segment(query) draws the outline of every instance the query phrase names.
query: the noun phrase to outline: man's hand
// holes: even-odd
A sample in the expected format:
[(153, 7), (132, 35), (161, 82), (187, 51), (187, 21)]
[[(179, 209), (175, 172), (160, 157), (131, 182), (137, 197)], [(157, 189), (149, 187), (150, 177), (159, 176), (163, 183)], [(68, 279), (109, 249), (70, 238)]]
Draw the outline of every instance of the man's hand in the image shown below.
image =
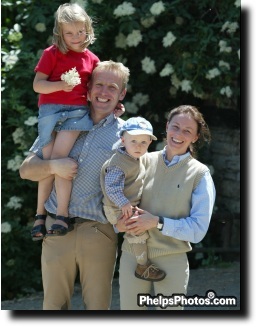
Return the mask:
[(69, 180), (71, 180), (75, 178), (77, 174), (78, 170), (78, 166), (77, 162), (73, 159), (69, 158), (62, 158), (60, 159), (56, 159), (50, 160), (51, 173), (59, 176), (62, 178)]
[(37, 182), (56, 174), (61, 177), (70, 180), (77, 176), (78, 166), (77, 162), (73, 159), (67, 157), (67, 158), (44, 160), (40, 158), (34, 153), (30, 153), (27, 157), (23, 162), (19, 170), (21, 179), (26, 179)]

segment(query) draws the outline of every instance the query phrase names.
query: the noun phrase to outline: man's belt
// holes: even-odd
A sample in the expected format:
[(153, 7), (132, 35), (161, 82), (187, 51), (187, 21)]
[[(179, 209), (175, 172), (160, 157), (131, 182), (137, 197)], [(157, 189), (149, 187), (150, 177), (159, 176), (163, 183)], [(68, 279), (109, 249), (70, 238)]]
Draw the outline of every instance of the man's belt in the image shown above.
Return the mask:
[[(92, 222), (92, 220), (78, 217), (71, 217), (73, 218), (68, 218), (70, 219), (70, 223), (72, 224), (77, 223)], [(49, 212), (47, 212), (48, 215), (53, 218), (56, 219), (56, 214), (53, 214)]]

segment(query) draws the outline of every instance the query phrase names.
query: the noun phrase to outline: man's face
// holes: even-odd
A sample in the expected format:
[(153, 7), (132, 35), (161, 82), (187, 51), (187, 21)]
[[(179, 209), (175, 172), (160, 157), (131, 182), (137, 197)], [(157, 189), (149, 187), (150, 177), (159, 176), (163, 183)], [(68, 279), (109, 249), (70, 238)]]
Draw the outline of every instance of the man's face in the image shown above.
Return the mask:
[(116, 106), (119, 101), (123, 100), (126, 93), (126, 89), (123, 90), (122, 80), (115, 72), (109, 71), (99, 71), (94, 73), (94, 78), (93, 76), (92, 84), (88, 91), (88, 99), (91, 103), (91, 109), (97, 115), (101, 114), (104, 118), (105, 117), (112, 113)]

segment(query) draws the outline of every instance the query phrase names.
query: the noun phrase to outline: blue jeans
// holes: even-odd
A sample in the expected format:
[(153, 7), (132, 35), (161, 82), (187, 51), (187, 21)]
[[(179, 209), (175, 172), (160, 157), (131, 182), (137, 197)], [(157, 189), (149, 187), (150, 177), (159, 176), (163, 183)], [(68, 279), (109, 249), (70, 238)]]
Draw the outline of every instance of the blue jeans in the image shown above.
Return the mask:
[(63, 130), (82, 131), (87, 131), (91, 129), (93, 125), (93, 123), (89, 116), (89, 108), (86, 106), (50, 104), (46, 104), (39, 107), (38, 125), (38, 129), (40, 146), (43, 147), (50, 143), (52, 139), (52, 135), (53, 131), (59, 132)]

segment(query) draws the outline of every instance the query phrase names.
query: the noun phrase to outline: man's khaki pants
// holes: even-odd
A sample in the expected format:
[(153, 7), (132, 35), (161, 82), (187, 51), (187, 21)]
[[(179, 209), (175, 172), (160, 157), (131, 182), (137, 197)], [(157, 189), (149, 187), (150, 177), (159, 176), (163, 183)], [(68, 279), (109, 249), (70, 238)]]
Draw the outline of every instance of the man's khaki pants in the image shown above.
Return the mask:
[[(110, 308), (112, 291), (112, 281), (116, 259), (117, 237), (111, 224), (103, 224), (87, 220), (85, 222), (73, 224), (74, 229), (63, 236), (49, 236), (44, 239), (42, 247), (42, 255), (41, 259), (44, 294), (43, 310), (65, 310), (70, 309), (71, 299), (74, 289), (75, 281), (78, 271), (82, 288), (82, 295), (85, 306), (87, 310), (107, 310)], [(47, 230), (56, 220), (48, 216), (46, 223)]]

